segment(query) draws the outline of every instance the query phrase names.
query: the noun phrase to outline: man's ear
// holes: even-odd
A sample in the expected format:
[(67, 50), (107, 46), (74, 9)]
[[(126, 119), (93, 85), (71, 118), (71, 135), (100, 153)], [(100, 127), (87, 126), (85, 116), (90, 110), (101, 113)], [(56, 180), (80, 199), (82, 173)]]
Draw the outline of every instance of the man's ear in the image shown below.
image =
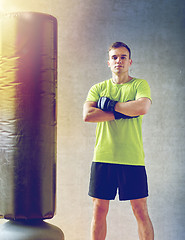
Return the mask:
[(107, 64), (110, 69), (110, 64), (108, 59)]
[(133, 62), (131, 58), (130, 61), (130, 66), (131, 66)]

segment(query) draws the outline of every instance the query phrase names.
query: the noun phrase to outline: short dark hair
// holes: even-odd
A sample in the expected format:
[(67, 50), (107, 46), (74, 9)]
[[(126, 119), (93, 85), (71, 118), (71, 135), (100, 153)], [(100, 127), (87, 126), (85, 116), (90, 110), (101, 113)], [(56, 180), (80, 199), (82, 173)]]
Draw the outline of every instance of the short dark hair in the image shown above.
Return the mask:
[(129, 53), (129, 60), (131, 57), (131, 51), (129, 47), (127, 47), (129, 46), (122, 42), (115, 42), (112, 44), (111, 45), (109, 48), (109, 51), (113, 49), (123, 47), (127, 49)]

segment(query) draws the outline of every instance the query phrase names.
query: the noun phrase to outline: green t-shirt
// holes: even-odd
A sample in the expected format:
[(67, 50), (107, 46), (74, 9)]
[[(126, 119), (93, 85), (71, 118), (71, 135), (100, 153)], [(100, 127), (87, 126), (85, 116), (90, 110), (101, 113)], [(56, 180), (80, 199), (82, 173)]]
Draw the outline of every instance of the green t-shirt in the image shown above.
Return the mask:
[[(93, 161), (98, 162), (132, 165), (138, 165), (145, 166), (142, 136), (142, 120), (143, 116), (139, 116), (138, 118), (111, 120), (113, 121), (98, 122), (96, 130), (96, 143), (95, 145)], [(111, 79), (102, 82), (94, 85), (89, 91), (86, 101), (92, 101), (97, 102), (100, 97), (105, 96), (113, 100), (121, 102), (125, 102), (138, 99), (144, 97), (151, 99), (150, 88), (146, 80), (135, 78), (126, 83), (122, 84), (114, 84)]]

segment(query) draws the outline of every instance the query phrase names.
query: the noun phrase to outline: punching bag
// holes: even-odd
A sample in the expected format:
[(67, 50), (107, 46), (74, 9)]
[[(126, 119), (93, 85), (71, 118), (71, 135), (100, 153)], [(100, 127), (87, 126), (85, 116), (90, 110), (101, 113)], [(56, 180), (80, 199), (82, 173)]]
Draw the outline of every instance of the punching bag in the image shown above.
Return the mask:
[(56, 99), (57, 77), (57, 20), (50, 15), (38, 13), (24, 12), (22, 13), (10, 13), (1, 16), (0, 35), (0, 136), (0, 217), (11, 220), (28, 219), (45, 219), (52, 218), (55, 213), (56, 185)]
[(13, 13), (1, 15), (0, 30), (0, 218), (8, 219), (9, 221), (0, 226), (0, 240), (64, 240), (64, 234), (59, 228), (43, 221), (53, 217), (55, 213), (56, 185), (56, 102), (57, 76), (57, 20), (50, 15), (38, 13)]

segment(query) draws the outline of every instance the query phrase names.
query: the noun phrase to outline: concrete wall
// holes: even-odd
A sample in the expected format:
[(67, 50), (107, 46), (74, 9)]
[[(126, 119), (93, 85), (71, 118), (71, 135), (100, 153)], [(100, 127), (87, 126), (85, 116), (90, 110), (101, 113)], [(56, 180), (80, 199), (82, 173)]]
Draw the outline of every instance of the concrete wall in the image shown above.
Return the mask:
[[(95, 135), (95, 124), (83, 123), (82, 118), (82, 107), (88, 91), (93, 84), (111, 77), (110, 72), (106, 65), (107, 49), (110, 44), (115, 41), (124, 41), (131, 47), (133, 54), (133, 65), (131, 69), (131, 75), (146, 79), (151, 86), (153, 101), (152, 107), (148, 115), (144, 117), (143, 128), (143, 135), (146, 158), (146, 164), (149, 178), (150, 196), (148, 202), (150, 215), (154, 224), (156, 240), (184, 240), (185, 230), (184, 226), (185, 220), (185, 211), (184, 207), (185, 197), (184, 178), (185, 166), (185, 149), (184, 145), (185, 135), (185, 115), (184, 111), (185, 99), (185, 72), (184, 68), (185, 60), (184, 54), (185, 50), (184, 40), (185, 36), (185, 2), (180, 0), (55, 0), (1, 0), (0, 10), (13, 11), (37, 11), (51, 14), (57, 17), (59, 34), (58, 48), (59, 52), (58, 58), (59, 62), (58, 69), (58, 180), (57, 215), (50, 222), (60, 227), (64, 232), (67, 240), (89, 240), (89, 234), (92, 211), (91, 199), (87, 196), (90, 166), (92, 158)], [(111, 203), (110, 211), (108, 217), (108, 240), (133, 240), (138, 239), (136, 222), (131, 211), (130, 202), (120, 202), (116, 200)], [(1, 224), (5, 220), (0, 220)]]

